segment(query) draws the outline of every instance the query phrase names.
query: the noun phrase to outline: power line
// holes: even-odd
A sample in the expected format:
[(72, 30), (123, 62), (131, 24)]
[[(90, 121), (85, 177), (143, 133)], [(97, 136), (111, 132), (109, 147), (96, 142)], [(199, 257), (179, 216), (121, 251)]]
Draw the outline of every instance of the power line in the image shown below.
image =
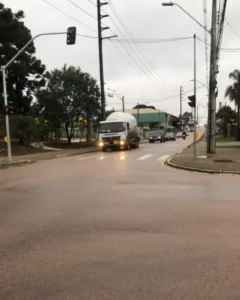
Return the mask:
[(60, 9), (56, 6), (46, 0), (40, 0), (46, 3), (57, 10), (62, 13), (68, 17), (72, 19), (81, 25), (95, 32), (97, 31), (95, 30), (89, 26), (79, 21), (79, 20), (63, 11), (63, 10)]
[[(114, 44), (112, 40), (109, 40), (111, 43), (124, 58), (132, 67), (132, 68), (136, 70), (136, 71), (140, 76), (141, 77), (145, 80), (145, 79), (141, 73), (139, 71), (130, 61), (125, 54), (124, 54), (120, 51), (115, 43)], [(131, 55), (131, 53), (129, 53), (128, 48), (127, 50), (121, 42), (120, 43), (120, 44), (124, 50), (128, 53), (131, 58), (132, 58)], [(134, 61), (134, 58), (133, 59)]]
[[(150, 72), (152, 78), (158, 82), (160, 77), (156, 71), (153, 68), (151, 64), (147, 58), (145, 57), (143, 53), (137, 45), (133, 41), (133, 43), (137, 50), (140, 54), (140, 56), (136, 54), (136, 53), (130, 44), (128, 43), (129, 46), (138, 58), (144, 65), (146, 69)], [(121, 25), (124, 30), (127, 34), (129, 36), (130, 40), (133, 40), (133, 35), (121, 17), (114, 6), (111, 0), (108, 2), (110, 3), (110, 7), (112, 11)], [(161, 91), (166, 94), (166, 93), (162, 87), (161, 86)], [(121, 33), (121, 34), (124, 38), (124, 34)], [(163, 83), (166, 85), (167, 87), (167, 83)], [(112, 18), (110, 19), (114, 22)], [(164, 81), (161, 79), (160, 79), (160, 80)], [(171, 89), (173, 88), (168, 88)]]
[(226, 18), (225, 19), (225, 20), (227, 24), (230, 28), (235, 34), (238, 38), (240, 38), (239, 34), (237, 32), (232, 26)]
[[(227, 52), (239, 52), (240, 50), (240, 48), (220, 48), (220, 51)], [(205, 44), (208, 44), (206, 45), (210, 47), (212, 46), (208, 43), (204, 43), (206, 42), (201, 39), (202, 38), (197, 37), (197, 39), (201, 42)]]
[(86, 38), (97, 39), (98, 37), (91, 36), (79, 34), (75, 34), (78, 36), (85, 37)]
[(190, 39), (194, 38), (192, 37), (182, 37), (184, 38), (180, 38), (162, 39), (115, 39), (113, 42), (131, 43), (138, 44), (148, 44), (161, 43), (165, 43), (178, 41)]
[[(147, 77), (154, 86), (159, 90), (164, 93), (165, 93), (156, 83), (147, 73), (135, 58), (131, 52), (125, 47), (123, 43), (120, 42), (121, 45), (124, 49), (139, 68)], [(114, 20), (110, 17), (110, 18), (117, 29), (120, 33), (122, 35), (123, 35), (122, 32), (117, 25)], [(134, 54), (135, 52), (131, 45), (130, 46), (130, 47), (132, 50)], [(139, 60), (139, 57), (138, 58)]]
[[(97, 18), (92, 15), (78, 5), (74, 2), (71, 0), (66, 0), (69, 2), (79, 9), (80, 10), (92, 18), (97, 21)], [(103, 25), (106, 26), (107, 26), (107, 25), (102, 22)], [(93, 4), (95, 3), (90, 2)], [(95, 7), (97, 7), (96, 4)]]
[(66, 0), (69, 2), (83, 12), (92, 18), (96, 20), (98, 19), (92, 15), (85, 10), (79, 6), (74, 2), (70, 0)]
[[(179, 94), (176, 94), (176, 95), (162, 99), (154, 101), (148, 102), (145, 103), (147, 104), (156, 102), (160, 102), (169, 100), (179, 97)], [(188, 90), (190, 91), (187, 91), (181, 94), (184, 95), (185, 95), (191, 92), (193, 92), (193, 90)], [(201, 85), (203, 86), (197, 87), (197, 89), (201, 89), (201, 88), (205, 87), (205, 85)], [(185, 101), (184, 99), (183, 101)]]

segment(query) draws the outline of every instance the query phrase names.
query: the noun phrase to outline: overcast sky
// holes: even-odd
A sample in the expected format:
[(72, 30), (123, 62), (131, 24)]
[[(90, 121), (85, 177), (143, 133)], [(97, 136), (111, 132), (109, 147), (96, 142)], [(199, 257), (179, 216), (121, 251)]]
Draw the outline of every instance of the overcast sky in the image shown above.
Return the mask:
[[(193, 61), (193, 39), (154, 44), (137, 44), (138, 50), (134, 45), (122, 44), (105, 40), (103, 48), (104, 58), (104, 68), (106, 88), (116, 90), (118, 94), (125, 97), (126, 108), (131, 108), (138, 103), (152, 105), (161, 110), (166, 111), (175, 115), (179, 115), (179, 97), (171, 98), (179, 94), (180, 85), (186, 93), (193, 88)], [(135, 39), (163, 39), (189, 37), (195, 34), (204, 40), (204, 30), (177, 7), (162, 7), (161, 0), (112, 0), (113, 6), (121, 17)], [(67, 0), (46, 0), (75, 19), (65, 15), (42, 0), (6, 0), (2, 2), (14, 11), (23, 10), (26, 16), (25, 24), (34, 35), (44, 32), (57, 32), (65, 31), (70, 26), (76, 26), (78, 34), (96, 37), (97, 33), (96, 8), (94, 4), (97, 0), (71, 0), (94, 17), (88, 15), (76, 7)], [(61, 68), (64, 64), (78, 66), (84, 71), (89, 73), (99, 81), (98, 43), (96, 39), (78, 37), (75, 46), (66, 46), (66, 37), (62, 36), (40, 37), (35, 43), (37, 51), (36, 55), (46, 65), (48, 70), (55, 68)], [(226, 15), (227, 20), (237, 33), (237, 34), (225, 23), (222, 48), (240, 48), (240, 0), (229, 0)], [(224, 90), (229, 83), (228, 74), (236, 68), (240, 69), (240, 52), (221, 52), (220, 71), (218, 78), (219, 96), (218, 101), (229, 102), (224, 97)], [(121, 33), (128, 37), (121, 24), (116, 17), (110, 5), (106, 5), (102, 8), (111, 18), (103, 18), (104, 24), (110, 27), (112, 31), (104, 31), (105, 36), (116, 34), (122, 39)], [(175, 0), (179, 4), (203, 24), (203, 0)], [(198, 40), (197, 45), (197, 77), (200, 82), (206, 83), (205, 45)], [(203, 105), (199, 107), (199, 116), (202, 122), (206, 122), (207, 109), (203, 106), (207, 105), (207, 91), (205, 87), (198, 89), (197, 102)], [(121, 101), (116, 96), (112, 98), (107, 98), (108, 108), (121, 109)], [(207, 0), (208, 4), (208, 29), (211, 27), (211, 1)], [(183, 111), (190, 111), (187, 102), (187, 96), (193, 93), (184, 94)], [(210, 35), (207, 40), (210, 42)]]

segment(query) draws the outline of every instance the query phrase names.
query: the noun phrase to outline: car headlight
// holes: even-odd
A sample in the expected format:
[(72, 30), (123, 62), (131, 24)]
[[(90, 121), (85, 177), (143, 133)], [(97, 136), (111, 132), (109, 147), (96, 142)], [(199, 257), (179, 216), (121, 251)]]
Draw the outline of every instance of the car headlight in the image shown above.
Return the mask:
[(126, 142), (122, 140), (121, 142), (120, 140), (120, 145), (124, 145), (125, 143)]
[(104, 146), (104, 143), (103, 142), (99, 142), (99, 146), (102, 147)]

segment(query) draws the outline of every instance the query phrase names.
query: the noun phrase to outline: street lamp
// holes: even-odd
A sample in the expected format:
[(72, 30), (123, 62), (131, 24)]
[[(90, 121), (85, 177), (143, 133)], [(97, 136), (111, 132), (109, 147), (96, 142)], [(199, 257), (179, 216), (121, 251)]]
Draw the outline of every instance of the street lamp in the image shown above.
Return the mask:
[(163, 1), (162, 6), (171, 6), (171, 7), (175, 5), (176, 6), (177, 6), (183, 11), (199, 25), (211, 35), (211, 31), (210, 31), (198, 21), (190, 14), (182, 7), (179, 4), (171, 2), (164, 2)]
[(116, 90), (111, 90), (113, 89), (108, 88), (108, 90), (114, 93), (122, 102), (123, 113), (125, 110), (125, 106), (124, 97), (125, 96), (121, 97)]

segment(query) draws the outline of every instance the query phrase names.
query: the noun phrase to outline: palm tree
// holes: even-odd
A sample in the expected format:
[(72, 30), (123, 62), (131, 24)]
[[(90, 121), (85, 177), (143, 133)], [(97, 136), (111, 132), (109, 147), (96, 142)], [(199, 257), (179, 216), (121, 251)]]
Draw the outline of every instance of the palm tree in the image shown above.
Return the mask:
[(226, 90), (225, 93), (225, 97), (228, 97), (231, 102), (235, 102), (235, 104), (237, 107), (238, 115), (237, 119), (238, 129), (240, 126), (240, 104), (240, 70), (236, 70), (238, 69), (235, 70), (229, 74), (229, 79), (233, 80), (233, 81), (232, 85), (229, 85)]

